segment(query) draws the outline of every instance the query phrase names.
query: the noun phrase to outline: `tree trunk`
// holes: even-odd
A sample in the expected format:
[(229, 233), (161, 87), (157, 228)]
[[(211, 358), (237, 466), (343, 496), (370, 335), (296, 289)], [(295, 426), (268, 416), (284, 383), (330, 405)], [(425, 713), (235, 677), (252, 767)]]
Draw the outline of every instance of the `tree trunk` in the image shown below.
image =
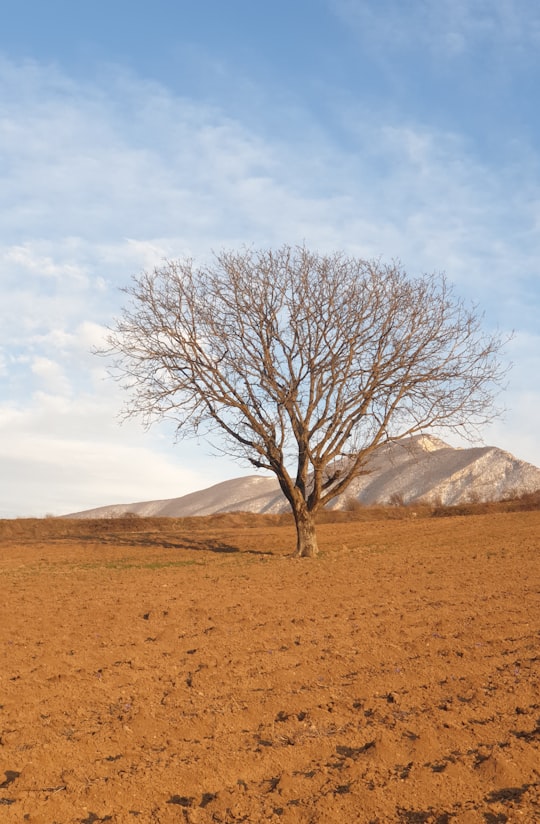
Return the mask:
[(297, 533), (297, 544), (295, 557), (316, 557), (318, 553), (318, 547), (315, 522), (313, 514), (303, 507), (298, 511), (294, 510), (294, 514)]

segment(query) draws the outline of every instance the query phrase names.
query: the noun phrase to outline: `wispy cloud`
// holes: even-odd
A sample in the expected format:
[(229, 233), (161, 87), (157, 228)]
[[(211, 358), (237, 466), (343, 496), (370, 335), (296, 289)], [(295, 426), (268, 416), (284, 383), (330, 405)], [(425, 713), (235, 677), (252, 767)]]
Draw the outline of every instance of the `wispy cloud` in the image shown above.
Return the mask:
[(444, 58), (459, 58), (480, 48), (494, 51), (502, 47), (513, 50), (519, 54), (540, 44), (540, 10), (534, 0), (501, 0), (495, 3), (488, 0), (424, 0), (420, 2), (405, 4), (397, 0), (381, 0), (375, 3), (358, 0), (330, 0), (330, 5), (349, 25), (353, 26), (360, 37), (375, 48), (383, 46), (409, 51), (421, 45), (431, 53)]

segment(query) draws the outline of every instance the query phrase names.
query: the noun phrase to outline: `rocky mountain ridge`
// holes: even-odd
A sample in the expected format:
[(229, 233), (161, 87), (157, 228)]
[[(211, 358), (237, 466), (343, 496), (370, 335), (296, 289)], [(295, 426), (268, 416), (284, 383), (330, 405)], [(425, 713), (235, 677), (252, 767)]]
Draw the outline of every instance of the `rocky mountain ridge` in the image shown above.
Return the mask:
[[(331, 509), (345, 509), (353, 500), (365, 505), (396, 503), (433, 502), (452, 505), (474, 501), (495, 501), (540, 490), (540, 469), (494, 446), (454, 448), (434, 436), (418, 436), (379, 447), (368, 462), (366, 474), (354, 480), (346, 491), (331, 502)], [(205, 489), (172, 499), (103, 506), (65, 516), (71, 518), (99, 518), (118, 517), (128, 514), (157, 517), (183, 517), (237, 511), (260, 513), (279, 513), (288, 511), (289, 507), (274, 476), (250, 475), (222, 482)]]

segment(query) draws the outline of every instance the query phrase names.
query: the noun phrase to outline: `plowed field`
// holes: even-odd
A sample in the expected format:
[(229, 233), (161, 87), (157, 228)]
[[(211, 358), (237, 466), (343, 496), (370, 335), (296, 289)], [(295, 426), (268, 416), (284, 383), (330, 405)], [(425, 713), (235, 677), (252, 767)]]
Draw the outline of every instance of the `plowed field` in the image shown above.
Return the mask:
[(248, 525), (138, 523), (100, 530), (96, 522), (78, 522), (69, 535), (48, 521), (4, 522), (0, 556), (0, 821), (38, 824), (264, 822), (319, 824), (379, 823), (486, 824), (540, 821), (540, 512), (326, 524), (318, 527), (322, 556), (314, 560), (292, 560), (293, 529), (261, 520)]

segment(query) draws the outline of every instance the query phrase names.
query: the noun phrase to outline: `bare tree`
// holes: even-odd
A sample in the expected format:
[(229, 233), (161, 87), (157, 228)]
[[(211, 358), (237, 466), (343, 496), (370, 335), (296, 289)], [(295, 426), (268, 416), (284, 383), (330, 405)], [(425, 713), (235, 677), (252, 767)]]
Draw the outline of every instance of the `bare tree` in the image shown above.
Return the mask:
[(313, 556), (318, 552), (314, 515), (365, 471), (367, 459), (377, 446), (435, 427), (470, 433), (496, 415), (492, 400), (503, 375), (498, 356), (502, 338), (482, 333), (480, 316), (455, 297), (444, 276), (428, 275), (410, 279), (399, 265), (356, 259), (339, 254), (325, 255), (286, 246), (274, 251), (222, 252), (208, 266), (195, 267), (191, 260), (173, 261), (135, 278), (126, 292), (130, 300), (111, 332), (108, 352), (115, 355), (113, 371), (130, 393), (126, 414), (142, 416), (146, 424), (163, 417), (173, 418), (180, 435), (217, 435), (222, 451), (274, 473), (293, 511), (297, 530), (297, 556)]

